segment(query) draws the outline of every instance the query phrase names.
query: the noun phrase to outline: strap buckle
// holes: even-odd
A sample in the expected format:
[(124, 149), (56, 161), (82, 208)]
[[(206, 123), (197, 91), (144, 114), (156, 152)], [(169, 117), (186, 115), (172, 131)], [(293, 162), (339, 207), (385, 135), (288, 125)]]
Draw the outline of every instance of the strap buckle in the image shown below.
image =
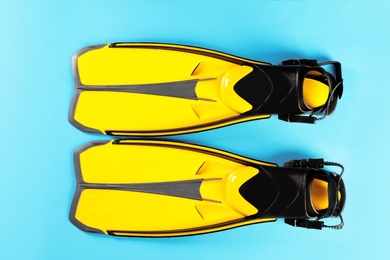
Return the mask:
[(317, 119), (316, 117), (311, 115), (307, 116), (303, 116), (287, 114), (279, 114), (277, 118), (283, 121), (290, 122), (306, 123), (313, 124), (315, 123)]
[(310, 159), (294, 160), (288, 161), (283, 164), (284, 167), (296, 167), (313, 168), (324, 168), (325, 163), (324, 160), (325, 159), (320, 158), (318, 159)]
[(309, 229), (313, 229), (322, 230), (322, 229), (324, 226), (324, 222), (320, 221), (315, 221), (300, 219), (285, 219), (285, 223), (295, 227), (300, 227)]

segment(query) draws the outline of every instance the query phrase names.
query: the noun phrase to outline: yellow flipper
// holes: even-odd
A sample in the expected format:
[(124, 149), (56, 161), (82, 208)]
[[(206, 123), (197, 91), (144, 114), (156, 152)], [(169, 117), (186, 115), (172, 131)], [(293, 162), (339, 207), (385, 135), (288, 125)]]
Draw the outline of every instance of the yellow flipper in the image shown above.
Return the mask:
[[(79, 148), (74, 155), (77, 185), (70, 213), (70, 221), (82, 230), (112, 235), (158, 237), (192, 235), (224, 230), (250, 224), (273, 221), (279, 216), (286, 219), (297, 218), (303, 219), (320, 217), (323, 211), (333, 210), (339, 202), (334, 203), (332, 195), (335, 183), (331, 173), (316, 169), (283, 167), (218, 150), (189, 144), (151, 140), (119, 140), (115, 141), (94, 142)], [(345, 200), (345, 188), (342, 195), (339, 191), (339, 201)], [(323, 176), (329, 178), (330, 188), (327, 181), (322, 181)]]
[[(257, 119), (269, 118), (271, 114), (278, 114), (280, 119), (287, 121), (296, 121), (293, 116), (313, 112), (321, 114), (330, 93), (341, 96), (342, 86), (338, 92), (332, 92), (331, 80), (333, 76), (318, 64), (306, 65), (287, 65), (273, 66), (267, 63), (246, 59), (216, 51), (183, 45), (148, 43), (117, 43), (113, 44), (91, 46), (84, 48), (74, 55), (72, 61), (75, 89), (69, 116), (69, 122), (82, 131), (112, 135), (143, 136), (171, 135), (201, 131)], [(330, 82), (328, 86), (320, 82)], [(326, 112), (332, 112), (335, 106)], [(333, 105), (338, 100), (334, 98)]]

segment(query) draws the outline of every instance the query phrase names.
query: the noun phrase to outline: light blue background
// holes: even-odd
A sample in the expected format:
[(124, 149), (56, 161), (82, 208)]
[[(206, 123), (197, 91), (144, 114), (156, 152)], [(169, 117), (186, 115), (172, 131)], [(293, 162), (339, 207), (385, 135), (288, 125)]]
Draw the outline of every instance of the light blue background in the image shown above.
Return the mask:
[[(184, 1), (173, 0), (161, 1), (94, 1), (88, 0), (44, 1), (0, 0), (0, 7), (0, 67), (0, 126), (1, 145), (0, 174), (1, 178), (0, 201), (0, 258), (5, 259), (284, 259), (386, 259), (389, 242), (389, 129), (389, 93), (388, 72), (390, 37), (390, 3), (386, 1), (337, 1), (290, 0), (268, 1), (214, 1), (210, 0)], [(259, 159), (281, 163), (285, 160), (304, 157), (321, 157), (343, 163), (346, 168), (345, 178), (348, 194), (348, 200), (344, 214), (345, 228), (340, 231), (327, 230), (317, 231), (293, 228), (280, 221), (268, 224), (254, 225), (208, 235), (165, 239), (120, 238), (84, 233), (68, 222), (68, 212), (75, 187), (72, 154), (75, 149), (88, 141), (109, 138), (80, 132), (67, 123), (67, 115), (73, 91), (73, 84), (70, 60), (73, 53), (84, 46), (117, 41), (147, 41), (186, 44), (214, 49), (244, 57), (277, 63), (283, 59), (302, 58), (332, 59), (342, 61), (344, 77), (344, 95), (334, 115), (315, 125), (290, 124), (274, 119), (247, 123), (196, 134), (178, 136), (172, 139), (211, 146)]]

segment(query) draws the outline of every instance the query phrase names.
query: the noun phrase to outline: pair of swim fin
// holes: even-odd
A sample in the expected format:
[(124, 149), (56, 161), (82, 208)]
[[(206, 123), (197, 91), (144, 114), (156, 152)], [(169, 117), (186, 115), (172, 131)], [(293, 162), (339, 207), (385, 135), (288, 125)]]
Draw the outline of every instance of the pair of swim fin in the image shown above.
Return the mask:
[[(251, 159), (211, 148), (182, 143), (153, 140), (115, 140), (89, 143), (75, 151), (74, 158), (77, 186), (70, 213), (70, 221), (84, 231), (123, 236), (139, 236), (156, 237), (200, 234), (284, 218), (286, 223), (296, 226), (320, 229), (327, 226), (320, 220), (331, 216), (340, 217), (341, 223), (333, 228), (342, 228), (341, 213), (345, 203), (345, 187), (340, 175), (324, 169), (324, 165), (341, 165), (312, 159), (292, 161), (279, 168), (276, 164)], [(76, 53), (73, 58), (73, 70), (76, 88), (69, 115), (69, 121), (78, 129), (88, 132), (124, 136), (150, 136), (189, 133), (256, 119), (268, 118), (272, 114), (278, 114), (281, 120), (311, 123), (332, 113), (342, 93), (341, 65), (337, 62), (319, 64), (311, 60), (291, 60), (276, 66), (201, 48), (166, 44), (136, 43), (118, 43), (87, 47)]]

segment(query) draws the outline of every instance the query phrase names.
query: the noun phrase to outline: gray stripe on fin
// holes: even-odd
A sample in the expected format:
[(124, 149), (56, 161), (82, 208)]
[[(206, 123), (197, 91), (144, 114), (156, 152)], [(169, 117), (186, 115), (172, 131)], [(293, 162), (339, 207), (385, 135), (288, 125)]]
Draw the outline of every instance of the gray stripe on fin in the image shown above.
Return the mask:
[(157, 95), (162, 96), (182, 98), (189, 99), (193, 99), (197, 100), (195, 89), (198, 80), (188, 80), (186, 81), (173, 82), (167, 83), (145, 84), (124, 85), (102, 86), (87, 86), (83, 85), (78, 87), (80, 89), (92, 91), (103, 91), (124, 92)]
[(126, 184), (108, 184), (86, 183), (81, 183), (77, 186), (84, 188), (91, 189), (113, 190), (124, 191), (141, 192), (148, 193), (164, 195), (199, 200), (203, 200), (200, 193), (200, 187), (202, 183), (203, 179), (198, 180), (176, 181), (170, 182), (148, 183)]

